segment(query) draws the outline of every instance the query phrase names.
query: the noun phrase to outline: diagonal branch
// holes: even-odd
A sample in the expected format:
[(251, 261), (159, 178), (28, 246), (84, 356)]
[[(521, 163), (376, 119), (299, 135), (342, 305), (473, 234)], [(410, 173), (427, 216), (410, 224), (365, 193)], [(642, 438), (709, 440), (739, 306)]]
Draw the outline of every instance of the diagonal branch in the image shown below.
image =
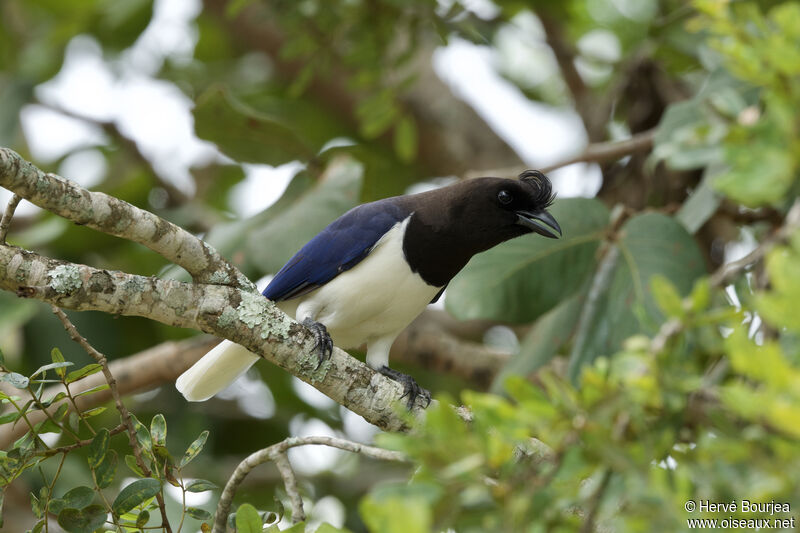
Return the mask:
[(15, 152), (6, 148), (0, 148), (0, 185), (39, 206), (74, 222), (105, 233), (140, 243), (187, 270), (195, 281), (253, 288), (251, 282), (209, 245), (181, 228), (145, 210), (103, 193), (88, 191), (77, 184), (54, 174), (44, 172), (22, 158)]
[[(315, 338), (307, 329), (286, 315), (260, 294), (221, 285), (185, 283), (135, 275), (56, 260), (13, 247), (0, 245), (0, 288), (27, 297), (38, 299), (67, 309), (100, 311), (116, 315), (141, 316), (173, 326), (195, 329), (234, 341), (310, 384), (338, 403), (361, 415), (369, 422), (385, 430), (403, 430), (408, 427), (394, 406), (403, 393), (401, 385), (377, 373), (342, 350), (334, 348), (332, 357), (318, 368), (314, 350)], [(417, 414), (423, 409), (421, 402), (413, 410)]]

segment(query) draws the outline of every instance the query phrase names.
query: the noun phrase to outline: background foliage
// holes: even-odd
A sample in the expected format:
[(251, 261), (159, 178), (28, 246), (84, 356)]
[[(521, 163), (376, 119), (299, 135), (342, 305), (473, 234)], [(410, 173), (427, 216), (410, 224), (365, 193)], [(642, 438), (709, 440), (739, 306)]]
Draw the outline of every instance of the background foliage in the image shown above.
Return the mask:
[[(800, 295), (800, 237), (797, 218), (786, 217), (797, 198), (800, 149), (800, 3), (769, 1), (596, 1), (475, 3), (464, 1), (204, 1), (190, 21), (197, 40), (188, 57), (166, 56), (150, 74), (191, 99), (195, 133), (226, 155), (190, 169), (193, 193), (175, 186), (137, 140), (113, 119), (99, 119), (53, 102), (38, 88), (63, 67), (67, 45), (77, 34), (91, 38), (112, 70), (124, 81), (125, 58), (153, 18), (154, 2), (7, 0), (0, 6), (0, 142), (30, 159), (31, 132), (21, 129), (20, 113), (37, 105), (80, 120), (99, 131), (99, 141), (36, 164), (56, 172), (71, 154), (89, 150), (101, 154), (105, 170), (95, 188), (146, 208), (205, 237), (254, 280), (276, 271), (299, 246), (337, 216), (360, 202), (402, 193), (419, 182), (486, 169), (520, 166), (519, 158), (491, 128), (432, 73), (431, 58), (436, 49), (461, 38), (485, 48), (508, 83), (530, 100), (577, 113), (590, 143), (653, 134), (652, 149), (599, 163), (602, 179), (594, 198), (559, 198), (552, 210), (565, 231), (558, 242), (526, 236), (476, 257), (448, 288), (445, 307), (455, 318), (490, 328), (485, 339), (512, 352), (487, 393), (457, 378), (406, 368), (441, 399), (413, 435), (378, 435), (378, 444), (403, 451), (414, 461), (414, 469), (339, 455), (321, 468), (307, 467), (301, 488), (310, 505), (309, 530), (326, 520), (354, 531), (674, 531), (686, 528), (686, 500), (787, 502), (799, 510), (800, 380), (797, 305)], [(125, 400), (137, 416), (137, 439), (152, 473), (141, 471), (113, 408), (58, 412), (2, 452), (6, 526), (11, 531), (48, 528), (88, 532), (102, 526), (108, 512), (132, 528), (158, 525), (153, 497), (165, 493), (170, 521), (196, 531), (213, 511), (218, 491), (242, 456), (294, 434), (319, 431), (370, 440), (342, 409), (307, 392), (281, 371), (257, 365), (264, 384), (199, 405), (187, 405), (170, 385)], [(46, 306), (0, 293), (3, 427), (24, 423), (24, 416), (58, 400), (42, 394), (44, 384), (73, 381), (100, 368), (67, 337)], [(181, 276), (158, 256), (132, 243), (74, 226), (48, 213), (15, 217), (10, 242), (61, 259), (148, 275)], [(142, 319), (70, 313), (80, 332), (113, 361), (165, 341), (194, 335)], [(236, 217), (232, 193), (253, 164), (280, 165), (294, 161), (304, 164), (275, 204), (250, 218)], [(266, 466), (236, 497), (243, 505), (233, 523), (240, 531), (279, 519), (286, 498), (279, 477)], [(755, 247), (762, 252), (729, 275), (710, 274)], [(472, 408), (472, 421), (465, 425), (448, 406), (460, 402)], [(186, 493), (214, 495), (187, 505)], [(598, 34), (615, 45), (595, 46)]]

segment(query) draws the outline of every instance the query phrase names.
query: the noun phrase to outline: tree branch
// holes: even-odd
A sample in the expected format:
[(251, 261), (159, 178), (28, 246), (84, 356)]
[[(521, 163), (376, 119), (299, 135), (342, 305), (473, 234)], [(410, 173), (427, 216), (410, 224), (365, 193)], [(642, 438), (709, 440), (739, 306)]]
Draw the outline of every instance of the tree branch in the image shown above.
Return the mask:
[(188, 271), (196, 282), (211, 283), (252, 288), (253, 284), (209, 245), (181, 228), (145, 210), (140, 209), (128, 203), (100, 192), (91, 192), (62, 177), (42, 171), (8, 148), (0, 148), (0, 185), (44, 209), (50, 211), (74, 222), (108, 234), (134, 241), (145, 246)]
[[(576, 155), (542, 168), (542, 172), (549, 173), (566, 166), (581, 162), (592, 162), (599, 163), (613, 161), (635, 153), (648, 151), (652, 148), (656, 130), (652, 129), (634, 135), (630, 138), (619, 141), (600, 142), (589, 144), (581, 154)], [(485, 176), (514, 177), (528, 168), (526, 167), (508, 167), (504, 168), (476, 171), (471, 171), (464, 177), (468, 179)]]
[[(0, 288), (69, 309), (100, 311), (116, 315), (141, 316), (174, 326), (195, 329), (234, 341), (291, 373), (384, 430), (402, 430), (408, 427), (394, 408), (403, 391), (400, 384), (377, 373), (336, 347), (331, 358), (322, 365), (317, 365), (314, 336), (304, 327), (280, 311), (273, 303), (254, 291), (254, 287), (237, 269), (226, 262), (202, 241), (153, 214), (101, 193), (92, 193), (57, 176), (47, 175), (12, 151), (0, 148), (0, 184), (46, 208), (81, 223), (137, 242), (155, 239), (152, 249), (178, 262), (199, 278), (207, 277), (213, 282), (232, 280), (248, 287), (244, 290), (222, 284), (188, 283), (135, 275), (56, 260), (14, 247), (0, 245)], [(423, 408), (421, 400), (412, 410), (418, 414)]]
[[(67, 309), (100, 311), (116, 315), (145, 317), (169, 325), (200, 330), (238, 343), (310, 384), (340, 404), (363, 416), (366, 420), (385, 430), (404, 430), (407, 425), (394, 409), (394, 404), (403, 395), (401, 385), (377, 373), (339, 348), (335, 348), (330, 359), (317, 368), (314, 336), (304, 327), (284, 314), (271, 302), (259, 294), (220, 285), (194, 284), (99, 269), (52, 259), (9, 246), (0, 246), (0, 288), (17, 293), (21, 297), (35, 298)], [(413, 411), (418, 412), (423, 409), (421, 399)]]
[[(278, 443), (253, 453), (243, 460), (234, 471), (225, 486), (219, 500), (214, 522), (213, 533), (224, 533), (226, 529), (226, 524), (232, 502), (236, 491), (246, 476), (257, 466), (270, 461), (275, 461), (285, 482), (287, 492), (292, 502), (293, 522), (302, 521), (305, 516), (302, 506), (302, 500), (297, 489), (293, 471), (288, 463), (286, 453), (290, 448), (307, 445), (323, 445), (361, 454), (375, 459), (398, 462), (409, 462), (408, 458), (403, 453), (365, 445), (339, 438), (324, 436), (310, 436), (308, 437), (290, 437)], [(287, 466), (292, 473), (284, 475), (284, 470)], [(296, 514), (302, 518), (297, 520)]]
[(0, 243), (5, 244), (8, 231), (15, 211), (22, 198), (14, 193), (9, 201), (0, 221)]

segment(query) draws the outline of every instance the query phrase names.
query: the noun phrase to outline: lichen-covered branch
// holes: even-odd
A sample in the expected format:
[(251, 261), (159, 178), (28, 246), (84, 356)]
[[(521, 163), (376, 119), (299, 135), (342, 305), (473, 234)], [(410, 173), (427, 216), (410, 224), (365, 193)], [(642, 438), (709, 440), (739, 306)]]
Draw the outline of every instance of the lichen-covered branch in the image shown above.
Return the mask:
[(409, 462), (408, 458), (402, 453), (366, 445), (339, 438), (326, 436), (310, 436), (308, 437), (290, 437), (278, 443), (253, 453), (243, 460), (236, 468), (226, 484), (218, 503), (213, 530), (214, 533), (224, 533), (226, 529), (226, 524), (233, 498), (238, 488), (246, 476), (256, 467), (267, 462), (275, 461), (286, 484), (286, 488), (292, 502), (293, 512), (299, 514), (292, 517), (294, 521), (303, 520), (304, 514), (301, 498), (297, 489), (294, 474), (288, 461), (286, 453), (290, 448), (307, 445), (324, 445), (363, 455), (375, 459), (397, 462)]
[[(401, 385), (377, 373), (336, 347), (330, 359), (318, 367), (314, 350), (315, 340), (307, 329), (286, 315), (260, 294), (222, 285), (180, 282), (99, 269), (52, 259), (11, 246), (0, 246), (0, 288), (14, 292), (20, 296), (38, 299), (68, 309), (101, 311), (117, 315), (146, 317), (173, 326), (196, 329), (237, 342), (313, 386), (338, 403), (361, 415), (369, 422), (385, 430), (402, 430), (407, 426), (394, 408), (402, 393)], [(421, 401), (413, 410), (417, 413), (423, 409)]]
[(179, 227), (147, 211), (103, 193), (90, 191), (69, 180), (51, 173), (45, 173), (8, 148), (0, 148), (0, 185), (44, 209), (50, 211), (76, 223), (112, 235), (140, 243), (187, 270), (195, 281), (242, 287), (252, 287), (252, 283), (208, 244)]

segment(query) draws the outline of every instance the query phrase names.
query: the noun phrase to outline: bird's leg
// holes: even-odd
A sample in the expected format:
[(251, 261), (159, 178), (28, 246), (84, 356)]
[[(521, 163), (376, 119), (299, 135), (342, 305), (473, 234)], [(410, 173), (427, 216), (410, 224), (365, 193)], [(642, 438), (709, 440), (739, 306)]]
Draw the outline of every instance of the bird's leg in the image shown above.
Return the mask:
[(415, 403), (418, 396), (426, 401), (426, 407), (431, 403), (431, 395), (429, 391), (419, 386), (415, 380), (411, 376), (392, 369), (385, 365), (377, 369), (378, 372), (387, 377), (404, 385), (404, 393), (401, 398), (408, 396), (407, 407), (410, 411)]
[(323, 362), (330, 358), (332, 354), (333, 344), (332, 340), (326, 328), (322, 323), (315, 321), (312, 318), (308, 317), (303, 320), (302, 324), (313, 334), (316, 341), (314, 349), (317, 353), (318, 359), (317, 370)]

